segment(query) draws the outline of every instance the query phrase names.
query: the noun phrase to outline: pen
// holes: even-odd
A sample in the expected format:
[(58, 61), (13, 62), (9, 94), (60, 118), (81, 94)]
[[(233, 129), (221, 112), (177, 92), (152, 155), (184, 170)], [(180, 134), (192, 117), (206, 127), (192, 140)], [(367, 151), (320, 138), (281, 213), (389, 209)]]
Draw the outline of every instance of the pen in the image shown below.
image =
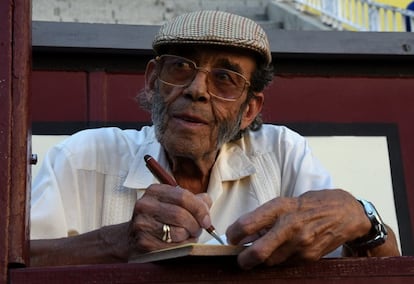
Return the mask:
[[(178, 186), (178, 185), (174, 178), (165, 171), (161, 166), (153, 157), (149, 155), (145, 155), (144, 158), (146, 165), (153, 175), (162, 183), (167, 184), (173, 186)], [(214, 227), (212, 224), (210, 227), (205, 230), (221, 244), (224, 245), (223, 241), (216, 232)]]

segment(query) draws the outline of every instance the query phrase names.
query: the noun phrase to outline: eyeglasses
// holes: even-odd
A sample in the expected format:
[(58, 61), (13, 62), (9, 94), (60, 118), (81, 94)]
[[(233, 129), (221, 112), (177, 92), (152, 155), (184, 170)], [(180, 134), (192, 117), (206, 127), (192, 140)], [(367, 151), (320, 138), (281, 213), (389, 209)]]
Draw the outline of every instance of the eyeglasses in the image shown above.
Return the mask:
[(183, 57), (172, 55), (162, 55), (155, 58), (159, 65), (158, 77), (161, 82), (168, 85), (180, 87), (188, 87), (194, 79), (199, 71), (207, 73), (207, 89), (209, 94), (220, 99), (228, 101), (235, 101), (240, 97), (241, 97), (247, 86), (250, 86), (250, 82), (241, 74), (231, 70), (219, 68), (213, 68), (209, 70), (205, 68), (197, 66), (195, 62)]

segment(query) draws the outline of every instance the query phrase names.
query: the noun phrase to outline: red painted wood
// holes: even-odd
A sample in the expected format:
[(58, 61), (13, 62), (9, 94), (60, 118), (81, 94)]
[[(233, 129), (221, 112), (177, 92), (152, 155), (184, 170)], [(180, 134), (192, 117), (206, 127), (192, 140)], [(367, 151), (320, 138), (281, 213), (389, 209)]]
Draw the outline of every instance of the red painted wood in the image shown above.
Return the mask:
[(31, 150), (30, 146), (31, 142), (30, 123), (30, 102), (29, 98), (30, 86), (31, 58), (31, 1), (13, 1), (13, 16), (12, 71), (12, 90), (11, 151), (11, 178), (9, 228), (8, 261), (9, 265), (21, 265), (28, 264), (29, 260), (28, 242), (29, 234), (29, 220), (28, 216), (29, 208), (29, 191), (25, 190), (30, 187), (31, 175), (29, 161)]
[(11, 184), (10, 177), (11, 162), (10, 158), (11, 154), (11, 109), (12, 111), (11, 79), (12, 50), (11, 46), (12, 38), (12, 1), (0, 1), (0, 90), (0, 216), (2, 216), (0, 219), (0, 282), (5, 283), (7, 279), (8, 251), (9, 201)]
[(33, 121), (40, 122), (68, 122), (91, 121), (106, 122), (104, 121), (117, 122), (150, 122), (150, 115), (141, 109), (135, 99), (136, 95), (144, 86), (143, 74), (108, 74), (102, 71), (89, 73), (81, 72), (51, 71), (43, 71), (35, 70), (32, 76), (32, 88), (33, 96), (32, 103)]
[(98, 71), (94, 72), (89, 72), (88, 77), (87, 87), (88, 101), (87, 107), (88, 119), (90, 121), (107, 121), (108, 104), (107, 103), (108, 98), (106, 81), (107, 76), (106, 72), (102, 71)]
[(150, 115), (139, 107), (136, 97), (139, 91), (145, 86), (143, 74), (108, 74), (107, 81), (108, 105), (108, 121), (125, 122), (129, 122), (133, 121), (146, 122), (150, 122)]
[(394, 257), (392, 258), (364, 258), (326, 259), (306, 264), (287, 265), (272, 267), (258, 267), (252, 270), (244, 271), (237, 267), (235, 258), (191, 258), (175, 261), (155, 264), (151, 263), (145, 264), (123, 264), (34, 268), (16, 269), (11, 271), (11, 284), (26, 283), (58, 283), (62, 284), (69, 283), (301, 283), (387, 283), (414, 283), (414, 257)]
[(83, 121), (87, 121), (88, 116), (87, 111), (87, 104), (88, 100), (87, 93), (87, 74), (83, 72), (51, 71), (36, 71), (32, 73), (32, 98), (31, 105), (33, 121), (53, 121), (58, 122)]
[(341, 77), (324, 78), (318, 77), (276, 77), (273, 83), (266, 92), (266, 104), (264, 112), (266, 120), (307, 121), (354, 122), (400, 122), (414, 119), (412, 110), (414, 105), (414, 98), (412, 94), (414, 87), (414, 78), (375, 78)]
[(0, 283), (6, 283), (8, 267), (28, 263), (28, 238), (27, 223), (28, 219), (26, 215), (28, 206), (26, 195), (26, 187), (30, 179), (30, 170), (28, 164), (28, 156), (30, 152), (28, 148), (29, 130), (29, 86), (31, 43), (31, 1), (0, 1), (0, 128), (0, 253)]

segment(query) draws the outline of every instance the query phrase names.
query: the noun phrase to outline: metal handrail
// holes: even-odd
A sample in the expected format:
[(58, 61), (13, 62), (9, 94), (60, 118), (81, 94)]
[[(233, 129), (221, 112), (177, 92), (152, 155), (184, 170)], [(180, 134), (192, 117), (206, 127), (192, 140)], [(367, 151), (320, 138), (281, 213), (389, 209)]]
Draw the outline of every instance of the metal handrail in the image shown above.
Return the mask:
[(313, 14), (319, 17), (323, 23), (330, 26), (335, 29), (340, 30), (371, 31), (384, 31), (389, 32), (402, 31), (414, 31), (414, 11), (409, 10), (374, 2), (371, 0), (293, 0), (284, 2), (292, 2), (297, 10)]

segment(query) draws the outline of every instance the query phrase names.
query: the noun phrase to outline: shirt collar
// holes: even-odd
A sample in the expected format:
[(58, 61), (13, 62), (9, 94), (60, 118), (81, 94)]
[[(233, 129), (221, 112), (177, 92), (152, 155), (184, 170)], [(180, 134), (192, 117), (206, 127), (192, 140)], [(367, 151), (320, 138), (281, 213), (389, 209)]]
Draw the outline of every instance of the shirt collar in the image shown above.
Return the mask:
[(250, 159), (239, 145), (235, 143), (226, 143), (222, 148), (216, 162), (216, 166), (221, 177), (222, 181), (231, 181), (241, 179), (256, 173), (256, 169), (254, 165)]
[[(169, 173), (170, 171), (166, 156), (160, 144), (156, 141), (155, 137), (150, 137), (153, 139), (147, 139), (139, 148), (130, 168), (129, 172), (123, 185), (129, 188), (145, 188), (154, 183), (158, 183), (158, 181), (152, 174), (147, 167), (143, 158), (146, 155), (150, 155), (156, 159)], [(253, 174), (257, 172), (255, 167), (249, 158), (239, 145), (235, 143), (226, 143), (222, 148), (214, 166), (217, 170), (212, 172), (218, 173), (222, 182), (238, 180)]]
[(154, 177), (150, 171), (146, 166), (144, 159), (144, 155), (149, 155), (156, 159), (160, 164), (163, 167), (169, 171), (169, 165), (168, 165), (165, 153), (153, 134), (148, 136), (139, 147), (129, 169), (127, 176), (123, 185), (124, 187), (138, 189), (146, 188), (150, 185), (158, 182), (158, 180)]

